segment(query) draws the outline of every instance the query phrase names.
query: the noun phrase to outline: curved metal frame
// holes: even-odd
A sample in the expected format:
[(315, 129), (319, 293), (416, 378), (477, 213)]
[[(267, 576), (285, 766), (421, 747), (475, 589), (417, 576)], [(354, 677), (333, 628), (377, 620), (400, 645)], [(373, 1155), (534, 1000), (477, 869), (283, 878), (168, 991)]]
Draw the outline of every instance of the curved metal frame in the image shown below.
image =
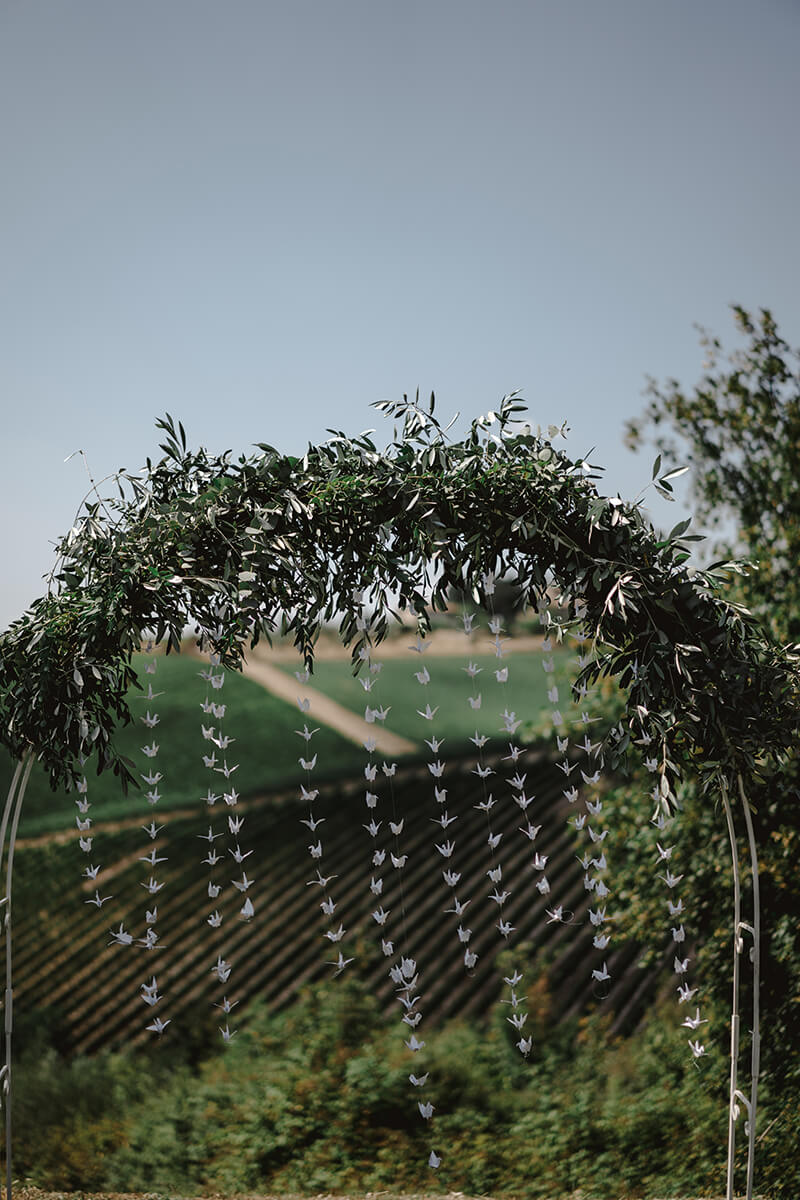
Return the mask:
[[(17, 832), (23, 801), (34, 759), (33, 749), (29, 749), (17, 763), (8, 793), (0, 826), (0, 874), (2, 870), (2, 855), (7, 852), (5, 894), (0, 900), (0, 906), (4, 907), (3, 920), (5, 936), (6, 961), (4, 1003), (5, 1061), (0, 1071), (0, 1080), (2, 1084), (2, 1098), (5, 1104), (6, 1200), (11, 1200), (12, 1194), (12, 1077), (11, 1066), (13, 1025), (12, 936), (11, 904), (14, 856)], [(8, 831), (8, 845), (6, 851), (6, 835)]]
[[(734, 939), (733, 988), (731, 1022), (731, 1061), (729, 1103), (726, 1200), (734, 1200), (735, 1126), (743, 1105), (746, 1112), (745, 1133), (748, 1139), (748, 1152), (745, 1200), (752, 1200), (755, 1159), (757, 1094), (760, 1065), (760, 895), (757, 852), (751, 813), (741, 775), (737, 775), (737, 784), (746, 826), (751, 867), (753, 924), (743, 921), (741, 915), (741, 884), (735, 826), (726, 783), (722, 781), (721, 788), (731, 850), (734, 897)], [(749, 1100), (738, 1087), (738, 1066), (740, 1035), (739, 997), (740, 977), (740, 956), (744, 949), (743, 932), (749, 933), (754, 941), (749, 955), (753, 968), (753, 1022), (751, 1048), (751, 1082)]]

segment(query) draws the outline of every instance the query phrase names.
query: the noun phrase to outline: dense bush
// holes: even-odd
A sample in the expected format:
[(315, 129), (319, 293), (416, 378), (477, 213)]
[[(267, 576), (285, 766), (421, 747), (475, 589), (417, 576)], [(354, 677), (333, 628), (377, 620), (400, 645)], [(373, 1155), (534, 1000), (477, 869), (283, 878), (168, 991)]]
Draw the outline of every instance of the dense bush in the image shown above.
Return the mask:
[(535, 1054), (527, 1064), (514, 1049), (502, 1005), (485, 1030), (456, 1023), (426, 1036), (426, 1068), (432, 1072), (426, 1095), (437, 1108), (429, 1131), (418, 1115), (407, 1075), (411, 1064), (399, 1029), (382, 1022), (376, 1006), (356, 982), (344, 979), (310, 990), (295, 1008), (275, 1017), (257, 1010), (232, 1045), (192, 1068), (165, 1057), (101, 1056), (93, 1060), (60, 1061), (52, 1051), (39, 1051), (17, 1071), (15, 1174), (48, 1187), (200, 1192), (363, 1190), (430, 1188), (433, 1176), (426, 1163), (431, 1144), (444, 1156), (436, 1189), (533, 1197), (561, 1197), (580, 1187), (586, 1197), (706, 1194), (722, 1189), (725, 1147), (725, 1059), (723, 1047), (694, 1069), (671, 1004), (630, 1039), (609, 1042), (604, 1024), (594, 1017), (572, 1026), (553, 1024), (538, 989), (539, 1037)]

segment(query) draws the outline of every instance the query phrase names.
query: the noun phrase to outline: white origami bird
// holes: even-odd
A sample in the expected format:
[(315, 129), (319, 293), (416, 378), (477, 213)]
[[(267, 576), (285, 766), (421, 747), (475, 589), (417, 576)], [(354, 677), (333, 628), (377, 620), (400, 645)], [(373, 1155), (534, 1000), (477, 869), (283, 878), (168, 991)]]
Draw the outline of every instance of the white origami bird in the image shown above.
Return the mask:
[(219, 886), (209, 881), (207, 890), (209, 898), (214, 899), (218, 896), (221, 890), (220, 884)]
[(521, 1053), (526, 1056), (529, 1054), (532, 1048), (532, 1035), (527, 1038), (520, 1039), (516, 1044)]
[(383, 926), (388, 918), (391, 910), (386, 910), (381, 906), (371, 913), (373, 918), (379, 926)]
[(659, 875), (658, 878), (662, 879), (671, 890), (684, 878), (683, 874), (679, 875), (673, 875), (668, 868), (665, 876)]
[(418, 1102), (418, 1108), (423, 1118), (427, 1120), (431, 1117), (434, 1111), (434, 1107), (432, 1103), (428, 1103)]
[(417, 1076), (412, 1073), (408, 1077), (413, 1086), (418, 1087), (423, 1087), (429, 1077), (429, 1072), (426, 1072), (423, 1076)]
[(457, 930), (458, 940), (463, 944), (468, 943), (472, 934), (472, 929), (464, 929), (460, 924)]
[(161, 1036), (169, 1023), (171, 1019), (163, 1020), (160, 1018), (156, 1017), (152, 1023), (145, 1028), (149, 1031), (152, 1031)]
[(216, 962), (211, 969), (213, 975), (214, 973), (220, 982), (226, 983), (231, 973), (231, 964), (226, 961), (219, 955)]
[(225, 995), (222, 1001), (220, 1004), (215, 1004), (215, 1007), (220, 1008), (225, 1014), (229, 1014), (232, 1010), (240, 1001), (229, 1001)]
[(390, 858), (393, 866), (397, 869), (402, 869), (405, 865), (408, 859), (408, 854), (397, 856), (390, 852)]
[(317, 761), (318, 755), (316, 754), (309, 760), (303, 759), (302, 757), (298, 759), (299, 763), (303, 769), (308, 772), (313, 771)]
[(507, 682), (508, 678), (509, 671), (507, 667), (500, 669), (494, 671), (495, 676), (498, 683), (503, 683)]
[(87, 878), (91, 880), (95, 880), (100, 870), (100, 866), (87, 866), (82, 873)]
[(497, 865), (497, 866), (489, 869), (486, 873), (491, 882), (496, 884), (500, 882), (502, 878), (502, 865)]
[(693, 1030), (698, 1028), (703, 1023), (708, 1023), (706, 1019), (701, 1019), (700, 1017), (699, 1008), (698, 1007), (694, 1018), (688, 1016), (682, 1023), (682, 1025)]
[(487, 813), (494, 807), (495, 801), (492, 794), (489, 794), (484, 800), (473, 806), (477, 810)]
[(108, 944), (131, 945), (133, 941), (133, 936), (126, 930), (121, 922), (118, 931), (111, 930), (112, 941)]
[(679, 1003), (690, 1001), (698, 989), (696, 988), (690, 988), (688, 983), (684, 985), (681, 985), (677, 988)]
[(329, 930), (325, 932), (324, 936), (333, 943), (337, 943), (342, 940), (346, 932), (346, 931), (341, 922), (337, 930)]
[(89, 853), (91, 850), (93, 838), (91, 837), (79, 837), (79, 846), (81, 850), (85, 853)]
[(237, 844), (234, 849), (228, 849), (237, 864), (240, 864), (255, 851), (242, 852), (237, 842)]
[(241, 880), (235, 880), (231, 881), (236, 889), (242, 892), (246, 892), (253, 883), (255, 881), (249, 879), (244, 871)]
[(342, 952), (340, 950), (337, 960), (333, 961), (327, 960), (327, 964), (336, 967), (336, 974), (340, 974), (345, 968), (348, 965), (355, 959), (351, 958), (345, 958)]
[(461, 877), (461, 873), (447, 870), (443, 872), (443, 877), (448, 887), (453, 888), (457, 885)]
[(156, 826), (154, 821), (152, 821), (147, 825), (142, 827), (143, 831), (145, 831), (152, 840), (154, 840), (159, 832), (165, 827), (163, 826)]
[(699, 1039), (693, 1042), (690, 1038), (689, 1040), (689, 1044), (693, 1054), (694, 1058), (699, 1058), (705, 1054), (705, 1050), (704, 1046), (700, 1044)]
[(221, 860), (222, 856), (212, 849), (211, 848), (206, 858), (200, 861), (205, 864), (213, 867), (217, 862)]
[(597, 934), (593, 939), (593, 946), (602, 950), (606, 948), (610, 941), (610, 936), (607, 934)]
[(85, 901), (85, 903), (94, 905), (100, 908), (104, 903), (112, 898), (111, 896), (100, 897), (98, 890), (93, 897)]
[(383, 880), (380, 878), (376, 880), (373, 875), (370, 881), (370, 890), (373, 895), (378, 895), (382, 894), (383, 888)]
[(314, 735), (315, 733), (319, 731), (319, 727), (314, 728), (313, 730), (309, 730), (307, 724), (304, 724), (303, 731), (296, 730), (297, 735), (303, 738), (308, 743)]
[(156, 866), (157, 864), (169, 860), (165, 857), (159, 857), (155, 847), (153, 847), (148, 854), (139, 858), (139, 861), (145, 862), (152, 867)]
[(146, 910), (145, 918), (146, 924), (151, 925), (157, 921), (158, 917), (158, 910), (156, 905), (152, 910)]
[(478, 958), (477, 954), (467, 949), (464, 955), (464, 962), (467, 969), (472, 969), (476, 964)]
[(152, 877), (145, 883), (141, 883), (140, 886), (144, 887), (148, 892), (150, 894), (156, 894), (166, 885), (163, 883), (159, 883)]
[(608, 971), (606, 962), (604, 961), (602, 969), (594, 969), (592, 972), (592, 978), (598, 981), (605, 981), (611, 978)]
[(434, 778), (441, 778), (444, 770), (444, 765), (440, 760), (435, 762), (427, 764), (429, 771)]
[(481, 707), (482, 698), (480, 693), (477, 697), (468, 697), (468, 702), (470, 706), (473, 710), (479, 710)]
[(208, 925), (213, 928), (219, 928), (222, 922), (222, 916), (216, 909), (207, 919)]
[(675, 956), (673, 965), (675, 974), (684, 974), (688, 971), (688, 967), (690, 960), (689, 956), (688, 958), (682, 960)]
[(513, 932), (516, 927), (512, 926), (510, 922), (501, 920), (498, 924), (497, 928), (501, 934), (501, 936), (507, 939), (512, 931)]
[(460, 902), (454, 896), (453, 901), (453, 907), (443, 910), (446, 913), (453, 913), (459, 917), (461, 917), (471, 901)]

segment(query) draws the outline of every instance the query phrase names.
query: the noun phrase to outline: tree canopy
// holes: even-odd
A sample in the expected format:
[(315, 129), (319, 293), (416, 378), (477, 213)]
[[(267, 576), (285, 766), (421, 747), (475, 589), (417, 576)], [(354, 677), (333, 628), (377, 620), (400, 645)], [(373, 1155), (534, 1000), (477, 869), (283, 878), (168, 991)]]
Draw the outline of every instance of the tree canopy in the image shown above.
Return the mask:
[(706, 373), (691, 392), (672, 378), (662, 385), (651, 379), (648, 386), (649, 402), (642, 417), (628, 422), (627, 438), (634, 449), (650, 438), (664, 455), (684, 454), (692, 466), (692, 491), (698, 517), (723, 535), (725, 554), (737, 554), (753, 561), (758, 567), (740, 582), (740, 594), (779, 639), (800, 639), (800, 578), (796, 569), (800, 556), (800, 350), (794, 349), (780, 336), (776, 320), (767, 308), (755, 316), (737, 304), (733, 308), (735, 325), (745, 344), (725, 355), (719, 338), (701, 330)]

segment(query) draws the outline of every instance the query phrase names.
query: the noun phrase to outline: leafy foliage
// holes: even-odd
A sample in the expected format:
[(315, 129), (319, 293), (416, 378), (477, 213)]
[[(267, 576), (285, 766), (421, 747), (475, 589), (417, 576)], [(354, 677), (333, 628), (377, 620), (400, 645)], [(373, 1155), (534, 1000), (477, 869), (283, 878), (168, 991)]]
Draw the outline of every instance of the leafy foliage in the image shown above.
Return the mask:
[(782, 655), (748, 614), (720, 598), (721, 569), (692, 570), (680, 527), (667, 539), (657, 537), (637, 505), (599, 496), (589, 464), (571, 460), (542, 435), (516, 431), (523, 406), (513, 394), (494, 412), (474, 421), (465, 439), (450, 443), (433, 410), (407, 400), (379, 405), (402, 425), (400, 436), (383, 452), (366, 434), (351, 439), (339, 432), (298, 459), (261, 444), (258, 455), (237, 460), (188, 449), (182, 426), (162, 419), (164, 457), (140, 476), (120, 472), (117, 496), (93, 500), (60, 545), (53, 590), (0, 637), (2, 737), (14, 757), (32, 746), (55, 784), (74, 781), (82, 755), (94, 754), (98, 771), (111, 768), (125, 785), (132, 781), (130, 765), (115, 747), (114, 728), (129, 719), (127, 691), (136, 680), (131, 658), (148, 632), (177, 650), (187, 621), (234, 667), (244, 645), (286, 627), (310, 664), (321, 623), (337, 617), (356, 664), (365, 638), (365, 605), (371, 612), (371, 637), (384, 637), (395, 603), (412, 610), (423, 628), (453, 587), (485, 601), (485, 574), (515, 575), (521, 592), (533, 603), (550, 584), (559, 587), (571, 616), (579, 609), (605, 651), (585, 673), (618, 676), (629, 697), (626, 718), (608, 752), (618, 762), (644, 721), (662, 749), (664, 803), (681, 753), (707, 774), (760, 771), (792, 741), (797, 712), (797, 660)]
[[(169, 1082), (154, 1059), (134, 1061), (118, 1056), (61, 1064), (51, 1054), (31, 1073), (20, 1071), (18, 1167), (40, 1184), (60, 1188), (74, 1181), (77, 1162), (91, 1166), (81, 1185), (121, 1191), (164, 1189), (171, 1194), (352, 1191), (399, 1189), (427, 1191), (430, 1186), (423, 1132), (408, 1105), (407, 1059), (399, 1033), (382, 1022), (373, 1000), (350, 978), (310, 989), (296, 1007), (276, 1017), (255, 1010), (247, 1027), (230, 1046), (193, 1069), (173, 1061)], [(532, 1063), (524, 1064), (514, 1049), (504, 1011), (498, 1011), (489, 1031), (456, 1023), (430, 1034), (432, 1078), (436, 1079), (436, 1134), (450, 1149), (437, 1181), (442, 1190), (555, 1199), (583, 1186), (586, 1195), (660, 1195), (720, 1189), (719, 1108), (725, 1065), (700, 1079), (658, 1016), (631, 1040), (607, 1047), (605, 1026), (595, 1020), (557, 1029), (546, 1006), (540, 1020), (541, 1041)], [(76, 1130), (64, 1097), (78, 1081), (94, 1085), (82, 1103), (80, 1130)], [(104, 1154), (89, 1162), (90, 1148), (103, 1137)], [(69, 1154), (59, 1163), (65, 1137), (72, 1139)], [(154, 1077), (163, 1084), (157, 1089), (144, 1083)], [(105, 1107), (92, 1102), (103, 1091)]]
[[(693, 492), (701, 518), (719, 527), (733, 520), (732, 549), (757, 562), (757, 568), (732, 577), (728, 594), (757, 614), (778, 639), (800, 636), (800, 584), (796, 567), (800, 553), (800, 356), (780, 337), (774, 317), (765, 309), (756, 318), (737, 305), (733, 316), (746, 344), (723, 360), (720, 341), (704, 333), (707, 373), (691, 393), (672, 379), (663, 388), (650, 381), (650, 400), (643, 418), (629, 423), (629, 442), (638, 447), (647, 435), (665, 455), (676, 453), (676, 438), (688, 445), (693, 469)], [(784, 1101), (784, 1108), (770, 1137), (797, 1145), (795, 1117), (800, 1080), (800, 907), (800, 762), (796, 744), (778, 761), (754, 773), (747, 783), (757, 843), (763, 915), (761, 995), (763, 1092)], [(689, 775), (681, 790), (681, 866), (693, 896), (692, 923), (700, 948), (701, 972), (705, 984), (722, 1003), (730, 992), (730, 877), (722, 867), (728, 854), (724, 822)], [(620, 856), (619, 878), (629, 904), (629, 933), (639, 936), (656, 921), (663, 901), (645, 864), (653, 861), (652, 836), (633, 832), (632, 820), (639, 803), (634, 789), (618, 790), (611, 800), (616, 826), (639, 845), (640, 854)], [(759, 1155), (759, 1171), (780, 1171), (776, 1141), (768, 1140)], [(745, 986), (742, 1031), (750, 1030), (749, 989)], [(749, 862), (743, 857), (740, 867), (746, 885), (750, 879)], [(786, 661), (791, 663), (797, 646), (786, 647)]]
[(770, 311), (763, 308), (757, 318), (738, 305), (732, 307), (737, 329), (745, 340), (744, 346), (723, 358), (721, 341), (702, 330), (701, 342), (706, 352), (706, 374), (690, 393), (672, 378), (662, 388), (651, 378), (648, 388), (650, 399), (642, 418), (628, 422), (627, 437), (630, 445), (638, 449), (645, 439), (652, 439), (663, 455), (687, 454), (692, 467), (692, 493), (699, 518), (722, 532), (732, 519), (735, 526), (733, 542), (723, 546), (725, 554), (741, 554), (757, 563), (757, 573), (749, 574), (741, 589), (747, 601), (780, 639), (800, 639), (800, 580), (796, 569), (800, 553), (800, 350), (793, 350), (779, 334), (777, 324)]

